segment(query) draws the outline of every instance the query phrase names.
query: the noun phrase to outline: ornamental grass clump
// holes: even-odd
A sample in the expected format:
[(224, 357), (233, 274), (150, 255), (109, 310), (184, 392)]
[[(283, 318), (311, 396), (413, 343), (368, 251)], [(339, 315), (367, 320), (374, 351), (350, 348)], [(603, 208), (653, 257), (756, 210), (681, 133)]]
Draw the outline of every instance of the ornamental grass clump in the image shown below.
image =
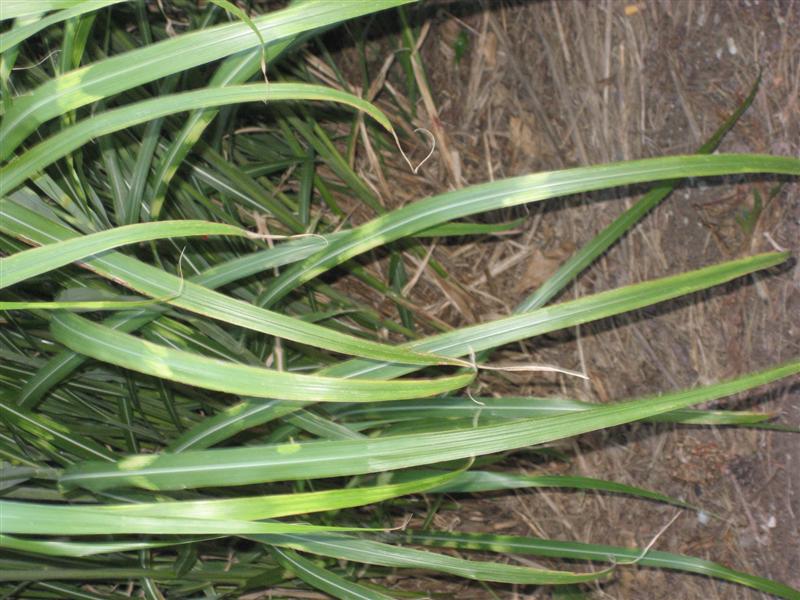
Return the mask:
[[(409, 133), (374, 103), (375, 89), (356, 94), (321, 83), (304, 67), (306, 49), (315, 48), (336, 68), (320, 36), (343, 22), (409, 4), (411, 0), (304, 0), (258, 14), (226, 1), (161, 3), (115, 0), (3, 0), (0, 75), (3, 99), (0, 154), (0, 319), (0, 592), (7, 598), (84, 598), (307, 597), (311, 590), (339, 598), (424, 597), (391, 587), (391, 575), (422, 570), (481, 583), (562, 586), (603, 583), (623, 570), (645, 566), (709, 575), (783, 598), (800, 598), (788, 585), (702, 559), (659, 551), (505, 535), (437, 530), (429, 524), (442, 498), (510, 489), (550, 487), (605, 491), (697, 510), (678, 498), (612, 481), (565, 475), (520, 475), (503, 462), (505, 453), (636, 421), (762, 427), (769, 414), (696, 407), (800, 373), (800, 357), (721, 382), (654, 396), (593, 405), (573, 399), (472, 394), (484, 371), (522, 369), (584, 376), (553, 365), (493, 363), (492, 353), (510, 344), (681, 297), (787, 264), (788, 252), (757, 254), (556, 303), (559, 293), (686, 178), (760, 174), (800, 176), (800, 159), (768, 155), (711, 153), (753, 100), (757, 87), (694, 155), (660, 157), (538, 173), (463, 187), (388, 210), (347, 158), (357, 147), (404, 157)], [(523, 222), (472, 222), (468, 217), (575, 194), (652, 182), (656, 185), (507, 314), (454, 328), (423, 311), (405, 291), (413, 280), (403, 257), (413, 257), (443, 281), (451, 277), (418, 240), (485, 236), (523, 227)], [(510, 553), (567, 560), (551, 568), (506, 563)], [(363, 261), (374, 250), (388, 258), (389, 277), (377, 276)], [(355, 288), (371, 290), (392, 305), (395, 317), (367, 302)], [(340, 140), (327, 129), (331, 121), (352, 123), (352, 136)], [(401, 522), (404, 512), (423, 513), (429, 511), (423, 527)], [(414, 43), (414, 33), (401, 13), (401, 37)], [(351, 203), (367, 216), (353, 225)], [(405, 54), (400, 66), (420, 70)]]

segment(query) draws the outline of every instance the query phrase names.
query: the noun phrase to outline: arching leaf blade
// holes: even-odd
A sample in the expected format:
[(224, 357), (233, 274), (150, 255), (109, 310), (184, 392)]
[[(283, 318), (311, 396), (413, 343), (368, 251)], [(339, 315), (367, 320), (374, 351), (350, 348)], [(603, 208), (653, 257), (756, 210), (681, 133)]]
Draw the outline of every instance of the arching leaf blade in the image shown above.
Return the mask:
[[(69, 19), (116, 4), (130, 0), (93, 0), (92, 2), (80, 1), (73, 2), (74, 6), (46, 16), (32, 23), (22, 26), (18, 26), (0, 35), (0, 55), (10, 48), (23, 42), (30, 37), (46, 28)], [(3, 20), (10, 18), (6, 12), (11, 8), (12, 15), (14, 7), (8, 7), (9, 2), (4, 2), (2, 12)], [(32, 5), (36, 11), (44, 10), (38, 6), (41, 2), (31, 4), (28, 0), (23, 0), (23, 5)]]
[(378, 401), (382, 399), (400, 399), (434, 395), (462, 387), (470, 383), (475, 375), (469, 373), (433, 379), (420, 379), (393, 381), (350, 380), (292, 373), (219, 360), (153, 343), (88, 320), (75, 314), (59, 311), (54, 314), (51, 321), (51, 329), (54, 339), (72, 350), (102, 361), (149, 375), (198, 387), (232, 394), (289, 400), (344, 401)]
[(47, 166), (98, 137), (179, 112), (249, 102), (277, 102), (291, 100), (309, 100), (335, 102), (348, 105), (363, 111), (375, 119), (388, 130), (392, 132), (392, 127), (386, 116), (372, 104), (349, 93), (319, 85), (298, 83), (260, 83), (233, 86), (205, 88), (198, 90), (161, 96), (103, 112), (86, 119), (57, 133), (16, 157), (0, 169), (0, 195), (4, 195)]
[[(48, 80), (30, 94), (18, 99), (6, 114), (0, 127), (0, 138), (4, 139), (0, 155), (0, 159), (7, 159), (23, 140), (41, 124), (66, 112), (137, 86), (259, 46), (259, 39), (246, 23), (236, 22), (216, 26), (177, 36), (108, 58)], [(334, 3), (324, 0), (310, 0), (256, 18), (252, 21), (270, 45), (307, 31), (338, 23), (354, 17), (401, 5), (412, 0), (375, 0), (371, 2), (356, 0), (340, 0)]]
[(800, 159), (759, 155), (718, 154), (709, 156), (699, 155), (665, 157), (613, 163), (532, 174), (473, 186), (424, 199), (391, 212), (353, 229), (347, 235), (332, 242), (323, 250), (286, 270), (270, 284), (259, 300), (260, 304), (268, 306), (283, 297), (299, 285), (340, 264), (366, 251), (446, 222), (474, 214), (548, 199), (561, 196), (632, 184), (686, 177), (705, 177), (743, 173), (770, 173), (800, 176)]
[(34, 539), (21, 538), (0, 533), (0, 548), (34, 554), (62, 557), (84, 557), (97, 555), (166, 547), (188, 542), (178, 541), (121, 541), (99, 542), (84, 542)]
[[(249, 303), (213, 291), (130, 257), (113, 251), (85, 260), (82, 266), (146, 296), (160, 299), (173, 306), (266, 334), (333, 351), (360, 356), (380, 356), (394, 362), (414, 364), (462, 364), (449, 359), (423, 355), (416, 352), (351, 336), (280, 313), (266, 310)], [(12, 201), (0, 203), (0, 231), (19, 238), (34, 245), (43, 245), (79, 237), (76, 232)]]
[(473, 580), (542, 585), (561, 585), (594, 581), (609, 575), (610, 569), (587, 573), (542, 569), (506, 564), (471, 560), (380, 542), (341, 535), (258, 535), (246, 537), (265, 544), (298, 550), (329, 557), (362, 563), (401, 568), (418, 568), (446, 573)]
[(704, 575), (742, 585), (789, 600), (800, 600), (800, 591), (776, 581), (727, 568), (716, 563), (699, 558), (654, 550), (645, 553), (640, 548), (623, 548), (614, 546), (541, 539), (532, 537), (440, 532), (435, 533), (411, 532), (404, 537), (407, 542), (433, 546), (507, 553), (509, 552), (548, 557), (618, 563), (637, 561), (640, 566), (669, 569)]
[[(129, 244), (167, 238), (194, 236), (219, 235), (247, 236), (247, 231), (231, 225), (192, 220), (182, 220), (135, 224), (94, 233), (33, 248), (0, 259), (0, 289), (105, 251)], [(2, 205), (10, 201), (0, 198), (0, 211), (3, 211)]]
[(292, 550), (284, 549), (276, 546), (272, 546), (268, 549), (277, 562), (307, 584), (332, 596), (344, 600), (392, 600), (391, 597), (347, 579), (319, 566), (310, 560), (304, 558)]
[(213, 534), (234, 535), (250, 533), (308, 533), (332, 531), (353, 531), (359, 528), (321, 526), (276, 522), (227, 520), (217, 519), (165, 518), (144, 516), (129, 516), (104, 512), (84, 507), (0, 500), (0, 530), (8, 534), (39, 535), (100, 535), (123, 534), (186, 535), (198, 535)]
[(409, 474), (400, 482), (374, 486), (307, 492), (209, 500), (197, 500), (98, 506), (95, 510), (125, 515), (151, 516), (167, 518), (174, 517), (239, 520), (256, 520), (274, 518), (347, 508), (375, 503), (402, 496), (421, 493), (447, 486), (461, 476), (463, 471), (445, 472), (440, 471), (433, 473)]

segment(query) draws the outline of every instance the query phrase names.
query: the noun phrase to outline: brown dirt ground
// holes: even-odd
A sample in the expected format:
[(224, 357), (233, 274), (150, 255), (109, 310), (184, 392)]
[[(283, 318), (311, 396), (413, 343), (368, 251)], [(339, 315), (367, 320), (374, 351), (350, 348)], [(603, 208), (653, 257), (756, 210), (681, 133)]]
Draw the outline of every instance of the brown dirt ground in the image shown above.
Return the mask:
[[(431, 25), (421, 47), (431, 99), (419, 98), (417, 124), (434, 132), (438, 150), (415, 177), (398, 162), (386, 175), (393, 190), (385, 188), (369, 155), (356, 158), (362, 171), (389, 205), (486, 180), (576, 165), (694, 151), (746, 95), (761, 68), (764, 78), (754, 105), (726, 139), (720, 150), (798, 156), (800, 147), (800, 2), (759, 0), (567, 1), (479, 1), (428, 4), (423, 10)], [(656, 549), (691, 554), (800, 587), (800, 444), (791, 433), (707, 427), (633, 425), (578, 438), (561, 448), (574, 454), (568, 472), (641, 486), (677, 496), (723, 516), (704, 525), (692, 512), (684, 512), (655, 545)], [(587, 371), (591, 381), (527, 375), (504, 379), (485, 377), (483, 393), (566, 394), (598, 403), (708, 383), (780, 362), (800, 353), (800, 266), (794, 265), (746, 282), (523, 344), (502, 358), (541, 361)], [(767, 199), (776, 181), (768, 178), (740, 178), (684, 184), (561, 296), (571, 298), (779, 247), (800, 251), (800, 185), (787, 182), (764, 207), (750, 233), (736, 219), (753, 206), (756, 193)], [(528, 215), (519, 235), (435, 248), (432, 255), (449, 269), (459, 284), (442, 284), (426, 270), (409, 296), (430, 314), (453, 326), (506, 313), (575, 249), (587, 241), (637, 198), (641, 190), (621, 190), (560, 200), (497, 216), (501, 218)], [(675, 508), (612, 496), (550, 491), (525, 492), (460, 500), (458, 509), (438, 514), (437, 526), (642, 547), (674, 516)], [(622, 568), (612, 582), (590, 591), (595, 598), (761, 598), (761, 593), (706, 578), (647, 569)], [(796, 379), (720, 405), (774, 412), (779, 422), (800, 427), (800, 381)], [(420, 576), (411, 586), (460, 597), (491, 598), (487, 589)], [(564, 463), (542, 463), (523, 453), (512, 464), (528, 473), (564, 471)], [(547, 598), (551, 590), (494, 586), (494, 593), (503, 598)], [(403, 100), (403, 85), (395, 66), (377, 100), (389, 109), (392, 90)], [(391, 51), (379, 39), (368, 49), (379, 65)], [(456, 62), (454, 47), (460, 33), (470, 41), (461, 59)], [(407, 263), (412, 274), (419, 262)]]

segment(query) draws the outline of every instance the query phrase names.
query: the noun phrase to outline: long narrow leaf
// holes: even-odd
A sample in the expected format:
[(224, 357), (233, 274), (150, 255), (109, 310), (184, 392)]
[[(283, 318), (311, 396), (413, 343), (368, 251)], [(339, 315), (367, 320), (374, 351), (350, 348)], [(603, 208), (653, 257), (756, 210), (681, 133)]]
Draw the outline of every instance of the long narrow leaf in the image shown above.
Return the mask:
[(385, 115), (373, 105), (351, 94), (323, 86), (298, 83), (261, 83), (217, 88), (205, 88), (200, 90), (162, 96), (104, 112), (63, 130), (40, 143), (0, 168), (0, 195), (5, 195), (43, 168), (98, 137), (182, 111), (249, 102), (274, 102), (290, 100), (312, 100), (336, 102), (352, 106), (369, 114), (390, 131), (392, 127)]
[[(382, 403), (371, 406), (358, 405), (335, 410), (336, 418), (349, 421), (356, 419), (378, 420), (383, 423), (392, 422), (407, 423), (412, 427), (419, 427), (422, 422), (454, 422), (460, 424), (466, 422), (471, 426), (478, 422), (482, 423), (523, 418), (529, 418), (579, 412), (593, 408), (598, 404), (560, 397), (450, 397), (425, 400)], [(723, 425), (754, 425), (772, 418), (773, 414), (750, 411), (741, 411), (685, 409), (654, 417), (649, 421)]]
[(181, 501), (97, 506), (98, 511), (131, 516), (141, 516), (220, 519), (225, 520), (259, 520), (347, 508), (374, 503), (401, 496), (420, 493), (447, 486), (461, 477), (462, 471), (449, 472), (439, 472), (417, 476), (405, 477), (402, 482), (369, 487), (349, 488), (312, 492), (210, 500)]
[[(551, 488), (580, 489), (619, 494), (670, 504), (695, 510), (700, 509), (679, 499), (661, 493), (611, 481), (571, 475), (520, 475), (512, 472), (482, 471), (466, 471), (455, 476), (448, 482), (431, 490), (430, 493), (474, 493), (512, 489)], [(398, 480), (403, 482), (410, 473), (416, 476), (438, 473), (437, 471), (398, 471)]]
[[(306, 237), (288, 241), (272, 248), (235, 258), (210, 268), (196, 276), (190, 277), (188, 281), (214, 289), (254, 274), (304, 258), (324, 246), (326, 242), (317, 237)], [(18, 401), (21, 407), (30, 408), (43, 397), (46, 392), (78, 367), (86, 360), (85, 356), (67, 349), (54, 356), (31, 377), (25, 383), (19, 394)], [(103, 324), (121, 331), (132, 332), (158, 316), (154, 314), (138, 313), (118, 314), (108, 318)]]
[(10, 535), (0, 534), (0, 548), (34, 554), (64, 557), (82, 557), (105, 554), (173, 546), (182, 543), (174, 540), (166, 541), (79, 542), (69, 542), (53, 540), (28, 539), (15, 537)]
[(26, 17), (35, 16), (47, 11), (69, 9), (86, 2), (86, 0), (39, 0), (33, 3), (28, 0), (4, 0), (2, 4), (2, 11), (0, 11), (0, 17), (3, 20)]
[(47, 440), (47, 444), (52, 444), (80, 458), (97, 460), (98, 458), (110, 461), (114, 459), (114, 454), (92, 439), (76, 433), (65, 426), (44, 415), (39, 415), (20, 408), (7, 401), (7, 396), (3, 394), (0, 398), (0, 420), (17, 427), (32, 436), (34, 440)]
[(271, 546), (270, 551), (279, 564), (293, 573), (300, 579), (313, 587), (342, 600), (392, 600), (391, 597), (346, 579), (322, 567), (292, 551)]
[(286, 547), (334, 558), (363, 563), (394, 567), (432, 570), (447, 573), (468, 579), (523, 584), (560, 585), (595, 581), (609, 575), (611, 569), (588, 573), (549, 570), (490, 562), (475, 561), (404, 547), (351, 537), (328, 535), (320, 536), (298, 535), (258, 535), (247, 537), (272, 546)]
[[(535, 336), (644, 307), (662, 301), (675, 298), (731, 280), (751, 272), (780, 264), (790, 257), (785, 253), (768, 253), (715, 265), (673, 276), (653, 280), (619, 288), (481, 324), (406, 343), (408, 348), (450, 356), (463, 356)], [(354, 377), (367, 376), (372, 378), (395, 376), (409, 372), (404, 367), (357, 359), (335, 365), (324, 371), (326, 375)]]
[(474, 186), (425, 199), (379, 217), (352, 230), (350, 234), (334, 241), (318, 253), (288, 269), (268, 287), (260, 299), (261, 305), (270, 305), (300, 285), (327, 270), (371, 249), (451, 220), (490, 210), (505, 208), (561, 196), (644, 182), (673, 179), (680, 177), (704, 177), (742, 173), (771, 173), (800, 176), (800, 159), (759, 155), (718, 154), (710, 156), (701, 155), (664, 157), (538, 173)]
[(168, 518), (114, 514), (83, 507), (8, 501), (0, 500), (0, 531), (10, 534), (54, 535), (156, 534), (161, 535), (204, 534), (220, 534), (231, 535), (253, 533), (297, 533), (353, 530), (357, 528), (319, 526), (290, 523), (217, 519)]
[[(0, 54), (4, 52), (46, 28), (69, 19), (116, 4), (129, 0), (93, 0), (84, 2), (73, 2), (74, 6), (49, 15), (27, 25), (14, 27), (10, 31), (0, 34)], [(8, 2), (4, 2), (1, 11), (3, 20), (9, 18), (7, 13), (9, 9)], [(32, 3), (28, 0), (23, 0), (25, 4), (33, 6), (35, 10), (45, 10), (38, 6), (41, 2)]]
[[(230, 225), (202, 221), (182, 220), (130, 225), (70, 239), (34, 248), (0, 259), (0, 289), (39, 275), (68, 264), (105, 251), (125, 245), (160, 239), (178, 237), (216, 235), (227, 235), (247, 237), (249, 233), (242, 228)], [(4, 205), (8, 200), (0, 199), (0, 212)]]
[(574, 415), (563, 415), (501, 425), (478, 427), (471, 430), (358, 440), (309, 442), (155, 455), (138, 455), (113, 464), (88, 462), (67, 469), (60, 482), (67, 487), (83, 487), (93, 490), (132, 486), (154, 489), (174, 489), (178, 481), (181, 488), (248, 484), (257, 482), (341, 476), (384, 471), (476, 456), (544, 443), (649, 417), (741, 392), (800, 372), (800, 358), (783, 365), (714, 385), (600, 407)]
[(800, 591), (776, 581), (730, 569), (713, 562), (693, 557), (654, 550), (650, 550), (645, 553), (642, 549), (542, 539), (530, 537), (439, 532), (435, 533), (411, 532), (404, 536), (407, 542), (443, 547), (572, 559), (619, 563), (636, 561), (640, 566), (670, 569), (704, 575), (742, 585), (789, 600), (800, 600)]
[(339, 401), (379, 401), (383, 399), (413, 398), (434, 395), (463, 387), (473, 381), (474, 375), (470, 373), (434, 379), (421, 379), (394, 381), (349, 380), (292, 373), (228, 362), (151, 343), (66, 312), (57, 312), (51, 320), (51, 329), (55, 340), (75, 351), (105, 362), (150, 375), (199, 387), (238, 395), (296, 400)]
[[(167, 189), (179, 166), (206, 128), (218, 114), (220, 108), (209, 108), (194, 111), (187, 117), (182, 128), (173, 138), (171, 143), (161, 158), (154, 179), (154, 188), (149, 208), (152, 219), (159, 219), (166, 196)], [(268, 63), (283, 52), (296, 38), (289, 38), (264, 49), (256, 49), (227, 58), (218, 68), (208, 83), (208, 87), (219, 87), (244, 83), (258, 71), (264, 52)]]

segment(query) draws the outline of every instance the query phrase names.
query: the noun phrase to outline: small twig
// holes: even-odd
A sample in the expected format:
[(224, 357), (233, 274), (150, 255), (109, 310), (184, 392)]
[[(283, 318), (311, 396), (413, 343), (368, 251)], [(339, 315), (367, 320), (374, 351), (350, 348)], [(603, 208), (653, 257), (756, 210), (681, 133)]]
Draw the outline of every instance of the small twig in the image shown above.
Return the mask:
[(783, 252), (787, 251), (787, 249), (779, 245), (770, 234), (770, 233), (765, 231), (763, 234), (764, 238), (768, 241), (775, 251), (779, 252)]
[(554, 372), (589, 380), (589, 376), (584, 373), (560, 367), (556, 365), (537, 363), (532, 363), (517, 365), (495, 365), (481, 364), (476, 362), (476, 356), (474, 350), (470, 347), (470, 360), (465, 360), (453, 359), (476, 371), (481, 370), (487, 371), (508, 372)]
[(277, 235), (247, 231), (246, 234), (249, 239), (269, 241), (275, 241), (288, 240), (309, 237), (315, 237), (320, 239), (324, 242), (326, 246), (330, 243), (324, 235), (315, 233), (308, 233), (288, 235)]
[(55, 49), (48, 54), (37, 62), (31, 65), (20, 67), (14, 67), (10, 70), (17, 71), (28, 70), (34, 68), (43, 63), (56, 54), (62, 51), (59, 49)]
[(646, 554), (650, 551), (657, 541), (677, 519), (681, 514), (681, 512), (677, 512), (673, 517), (666, 525), (661, 528), (651, 540), (649, 544), (645, 547), (640, 555), (632, 561), (626, 562), (618, 562), (612, 561), (617, 566), (622, 566), (635, 565), (645, 558)]
[(408, 165), (413, 174), (417, 174), (421, 167), (431, 158), (435, 151), (436, 147), (436, 138), (432, 132), (425, 128), (414, 128), (414, 133), (422, 132), (428, 136), (431, 142), (431, 146), (427, 155), (415, 167), (403, 149), (397, 135), (393, 130), (392, 132), (395, 142), (403, 158)]
[(417, 284), (425, 269), (428, 264), (436, 245), (435, 241), (430, 247), (422, 261), (418, 265), (417, 269), (409, 282), (403, 287), (402, 292), (403, 296), (408, 296), (411, 291)]

